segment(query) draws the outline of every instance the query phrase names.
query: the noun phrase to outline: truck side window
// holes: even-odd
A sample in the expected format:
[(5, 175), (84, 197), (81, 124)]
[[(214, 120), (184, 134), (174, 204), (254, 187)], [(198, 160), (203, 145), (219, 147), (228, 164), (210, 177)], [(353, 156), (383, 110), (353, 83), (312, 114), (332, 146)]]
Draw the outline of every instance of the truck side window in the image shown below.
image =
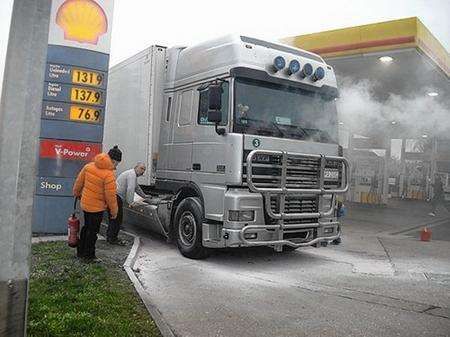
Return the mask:
[(170, 114), (172, 102), (172, 97), (168, 97), (167, 109), (166, 114), (166, 121), (168, 122), (170, 119)]
[(183, 126), (190, 125), (191, 123), (191, 113), (193, 106), (193, 99), (194, 91), (193, 89), (190, 89), (186, 90), (181, 93), (179, 109), (178, 122), (178, 126)]
[[(209, 93), (206, 87), (203, 91), (200, 88), (199, 97), (199, 102), (198, 119), (197, 121), (199, 125), (215, 125), (208, 121), (207, 113), (208, 111), (208, 97)], [(222, 110), (221, 108), (222, 116), (222, 123), (219, 125), (227, 125), (228, 121), (228, 89), (229, 87), (228, 82), (223, 82), (222, 86), (223, 90), (222, 99)]]

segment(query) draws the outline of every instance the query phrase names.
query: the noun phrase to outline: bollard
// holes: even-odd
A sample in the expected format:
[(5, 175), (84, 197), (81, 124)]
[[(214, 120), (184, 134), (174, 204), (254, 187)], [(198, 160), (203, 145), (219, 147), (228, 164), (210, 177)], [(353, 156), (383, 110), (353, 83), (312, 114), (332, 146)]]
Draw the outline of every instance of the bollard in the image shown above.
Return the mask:
[(426, 227), (424, 227), (421, 232), (420, 235), (420, 240), (423, 241), (430, 241), (431, 239), (431, 237), (432, 231), (430, 230)]

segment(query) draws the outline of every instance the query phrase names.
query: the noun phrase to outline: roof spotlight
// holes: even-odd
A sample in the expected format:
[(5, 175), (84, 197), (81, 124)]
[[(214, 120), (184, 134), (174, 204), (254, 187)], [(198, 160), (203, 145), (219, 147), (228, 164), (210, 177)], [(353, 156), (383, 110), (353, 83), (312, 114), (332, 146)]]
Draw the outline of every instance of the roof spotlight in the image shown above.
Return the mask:
[(289, 64), (289, 74), (291, 75), (297, 73), (300, 69), (300, 65), (299, 61), (295, 60), (291, 60)]
[(306, 63), (303, 67), (300, 73), (300, 76), (303, 78), (310, 76), (313, 74), (313, 68), (311, 64), (310, 63)]
[(282, 56), (278, 56), (274, 59), (273, 64), (273, 66), (276, 72), (282, 70), (286, 66), (286, 62), (284, 58)]
[(323, 67), (318, 67), (315, 71), (313, 76), (312, 79), (314, 81), (322, 80), (325, 76), (325, 71)]
[(427, 95), (431, 97), (435, 97), (439, 95), (437, 92), (428, 92)]

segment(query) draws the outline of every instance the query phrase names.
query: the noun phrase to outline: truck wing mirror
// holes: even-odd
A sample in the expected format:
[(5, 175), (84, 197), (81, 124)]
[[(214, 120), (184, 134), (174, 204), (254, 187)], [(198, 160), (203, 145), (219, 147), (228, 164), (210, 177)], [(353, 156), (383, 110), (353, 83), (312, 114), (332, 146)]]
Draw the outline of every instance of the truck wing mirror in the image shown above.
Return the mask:
[(209, 123), (214, 123), (216, 132), (220, 135), (222, 135), (225, 133), (225, 129), (221, 128), (218, 128), (218, 124), (222, 123), (222, 111), (221, 113), (222, 104), (221, 100), (223, 91), (221, 82), (220, 84), (213, 83), (209, 85), (208, 90), (208, 110), (207, 114)]
[[(221, 110), (222, 106), (222, 104), (221, 100), (223, 91), (222, 86), (221, 84), (212, 84), (208, 86), (209, 96), (208, 94), (209, 100), (208, 105), (209, 109), (207, 110)], [(213, 122), (212, 120), (209, 121)]]
[(208, 122), (210, 122), (216, 124), (220, 124), (222, 121), (222, 112), (219, 110), (208, 110)]

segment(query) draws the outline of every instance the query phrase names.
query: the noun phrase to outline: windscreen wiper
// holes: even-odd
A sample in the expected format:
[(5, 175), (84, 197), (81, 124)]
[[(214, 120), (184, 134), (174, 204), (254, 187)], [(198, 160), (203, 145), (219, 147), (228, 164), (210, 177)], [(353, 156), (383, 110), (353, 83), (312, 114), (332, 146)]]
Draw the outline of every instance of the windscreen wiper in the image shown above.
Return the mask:
[(319, 133), (321, 137), (325, 138), (325, 141), (327, 141), (331, 140), (331, 138), (327, 132), (323, 130), (315, 128), (305, 128), (299, 125), (291, 125), (297, 128), (298, 130), (302, 132), (302, 133), (305, 137), (309, 137), (312, 136), (311, 132)]
[(301, 132), (301, 136), (303, 136), (305, 138), (309, 137), (311, 135), (306, 131), (308, 130), (310, 130), (299, 125), (292, 125), (292, 124), (289, 126), (294, 127)]
[(328, 133), (324, 130), (314, 128), (310, 128), (306, 130), (309, 130), (318, 133), (320, 136), (321, 140), (326, 141), (330, 141), (331, 139), (331, 138)]
[(269, 122), (263, 120), (252, 118), (245, 117), (241, 117), (240, 120), (247, 120), (253, 122), (261, 123), (265, 125), (271, 125), (275, 126), (275, 127), (279, 133), (279, 134), (281, 137), (285, 137), (285, 133), (282, 130), (278, 125), (277, 123), (273, 121)]

